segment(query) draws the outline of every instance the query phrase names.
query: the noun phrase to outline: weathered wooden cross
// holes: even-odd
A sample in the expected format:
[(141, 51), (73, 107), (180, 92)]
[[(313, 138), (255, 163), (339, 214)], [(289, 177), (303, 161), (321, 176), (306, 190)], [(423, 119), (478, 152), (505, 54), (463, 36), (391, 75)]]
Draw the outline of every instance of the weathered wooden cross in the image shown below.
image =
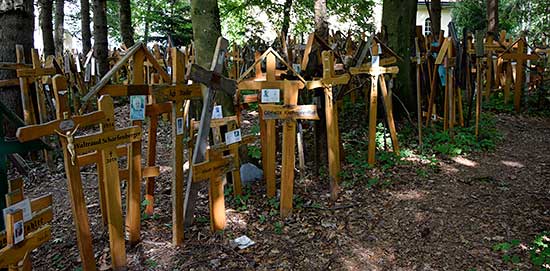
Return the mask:
[(384, 74), (395, 74), (399, 72), (399, 68), (397, 66), (381, 67), (378, 61), (380, 53), (378, 47), (378, 42), (373, 39), (371, 52), (372, 56), (371, 66), (363, 66), (359, 68), (354, 67), (349, 69), (352, 75), (363, 74), (368, 74), (372, 76), (371, 83), (369, 109), (369, 134), (368, 157), (368, 163), (373, 166), (375, 162), (376, 140), (377, 109), (378, 89), (378, 81), (380, 84), (380, 88), (383, 98), (386, 115), (393, 146), (393, 151), (397, 154), (399, 154), (399, 148), (393, 116), (391, 98), (388, 94), (385, 81)]
[(6, 231), (0, 232), (0, 268), (9, 267), (9, 270), (32, 270), (32, 265), (30, 259), (30, 255), (31, 251), (48, 241), (51, 237), (50, 223), (53, 219), (52, 204), (52, 195), (50, 194), (31, 200), (25, 199), (23, 191), (23, 179), (20, 178), (9, 181), (9, 192), (5, 196), (6, 201), (10, 210), (7, 216), (7, 223)]
[[(211, 64), (210, 71), (196, 64), (191, 65), (190, 79), (206, 86), (206, 90), (203, 93), (203, 105), (198, 133), (192, 158), (192, 163), (189, 170), (184, 206), (184, 217), (185, 225), (191, 225), (194, 218), (194, 211), (196, 203), (196, 199), (201, 186), (199, 182), (195, 181), (193, 170), (194, 165), (199, 164), (205, 161), (208, 142), (208, 137), (213, 108), (215, 103), (215, 97), (218, 91), (222, 91), (231, 96), (235, 94), (236, 88), (236, 84), (233, 80), (226, 78), (221, 75), (224, 65), (225, 56), (227, 52), (228, 41), (221, 36), (218, 40)], [(209, 196), (217, 196), (216, 191), (222, 191), (221, 195), (214, 201), (213, 197), (209, 199), (211, 210), (211, 214), (216, 214), (215, 221), (211, 221), (211, 225), (214, 225), (213, 230), (217, 230), (222, 229), (225, 224), (225, 213), (223, 201), (223, 183), (213, 182), (209, 182)], [(223, 208), (223, 212), (219, 209)]]

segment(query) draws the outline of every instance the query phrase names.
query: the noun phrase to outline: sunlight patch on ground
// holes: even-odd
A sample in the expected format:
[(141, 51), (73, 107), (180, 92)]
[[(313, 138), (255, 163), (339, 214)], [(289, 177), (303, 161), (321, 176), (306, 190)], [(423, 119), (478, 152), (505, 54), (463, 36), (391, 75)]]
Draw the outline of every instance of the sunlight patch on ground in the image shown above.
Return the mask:
[(503, 160), (502, 162), (501, 160), (501, 163), (507, 166), (512, 167), (523, 168), (524, 166), (523, 164), (518, 162), (512, 161), (507, 161)]
[(408, 191), (391, 192), (392, 196), (399, 200), (419, 200), (424, 198), (427, 192), (415, 190), (406, 190)]
[(448, 174), (454, 173), (458, 173), (459, 171), (460, 170), (455, 167), (445, 163), (441, 163), (441, 165), (440, 167), (442, 171)]
[(472, 167), (477, 167), (479, 164), (476, 162), (463, 157), (457, 156), (459, 157), (454, 157), (450, 160), (452, 160), (457, 163), (465, 166)]
[(242, 214), (235, 211), (234, 209), (228, 208), (226, 212), (227, 216), (227, 223), (229, 227), (227, 228), (233, 228), (246, 229), (248, 224), (245, 215)]
[(377, 247), (372, 248), (356, 245), (351, 250), (351, 255), (342, 259), (343, 264), (346, 270), (383, 270), (382, 267), (389, 265), (395, 261), (395, 255), (391, 252), (385, 251), (385, 249)]

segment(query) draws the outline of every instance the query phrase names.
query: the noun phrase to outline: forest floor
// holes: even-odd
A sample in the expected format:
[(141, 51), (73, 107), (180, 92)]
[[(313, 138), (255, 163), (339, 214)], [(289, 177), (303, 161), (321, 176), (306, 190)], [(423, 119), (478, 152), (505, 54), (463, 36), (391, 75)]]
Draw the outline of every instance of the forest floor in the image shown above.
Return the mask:
[[(184, 247), (174, 248), (171, 244), (171, 156), (169, 140), (169, 126), (161, 124), (158, 161), (161, 166), (161, 175), (157, 178), (155, 216), (142, 219), (142, 241), (134, 247), (127, 247), (129, 270), (510, 270), (516, 268), (527, 270), (532, 268), (528, 260), (515, 264), (504, 261), (502, 253), (492, 250), (495, 244), (517, 239), (527, 246), (536, 235), (550, 227), (550, 118), (496, 114), (496, 126), (504, 138), (493, 151), (454, 156), (439, 155), (430, 162), (410, 156), (405, 163), (397, 163), (389, 167), (359, 170), (344, 166), (344, 170), (353, 171), (356, 177), (344, 183), (338, 202), (329, 204), (328, 182), (324, 175), (311, 174), (295, 182), (295, 211), (287, 220), (281, 220), (278, 213), (278, 202), (265, 197), (265, 186), (262, 182), (254, 183), (243, 197), (236, 199), (226, 192), (227, 229), (212, 235), (209, 230), (207, 191), (201, 192), (194, 225), (186, 230)], [(51, 173), (40, 163), (33, 164), (25, 184), (26, 193), (30, 198), (52, 192), (54, 198), (53, 239), (33, 253), (34, 270), (79, 270), (79, 257), (62, 163), (59, 158), (57, 170)], [(110, 261), (107, 232), (101, 223), (98, 201), (97, 180), (94, 168), (85, 168), (82, 175), (88, 206), (96, 259), (102, 270), (108, 269)], [(242, 250), (233, 249), (230, 241), (242, 235), (250, 237), (256, 244)], [(528, 251), (518, 249), (515, 253), (524, 259), (528, 257)]]

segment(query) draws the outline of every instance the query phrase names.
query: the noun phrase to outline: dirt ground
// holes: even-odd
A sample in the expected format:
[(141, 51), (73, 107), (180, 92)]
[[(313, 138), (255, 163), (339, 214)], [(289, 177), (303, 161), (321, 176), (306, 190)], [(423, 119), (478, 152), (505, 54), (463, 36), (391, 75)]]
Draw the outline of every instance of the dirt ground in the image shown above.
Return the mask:
[[(186, 231), (184, 247), (176, 248), (171, 245), (171, 198), (169, 129), (164, 123), (160, 136), (158, 161), (161, 166), (161, 176), (157, 177), (155, 216), (142, 221), (142, 241), (136, 246), (127, 248), (129, 270), (473, 270), (509, 270), (513, 267), (503, 262), (499, 253), (492, 251), (491, 247), (498, 242), (514, 239), (529, 243), (535, 235), (550, 228), (549, 208), (550, 202), (550, 119), (505, 115), (498, 115), (497, 127), (505, 137), (493, 153), (480, 153), (452, 158), (440, 157), (436, 167), (414, 163), (393, 167), (392, 184), (382, 189), (371, 189), (366, 184), (366, 180), (381, 169), (366, 170), (364, 179), (352, 187), (344, 188), (338, 201), (333, 205), (329, 204), (328, 180), (310, 176), (295, 183), (295, 211), (289, 219), (282, 221), (277, 214), (277, 203), (266, 198), (264, 182), (252, 184), (244, 205), (228, 199), (226, 203), (228, 222), (225, 232), (213, 234), (209, 232), (207, 197), (206, 190), (201, 193), (194, 225)], [(41, 164), (34, 164), (25, 184), (26, 194), (31, 197), (52, 193), (54, 197), (53, 239), (32, 255), (35, 270), (79, 270), (78, 252), (62, 163), (59, 158), (57, 170), (52, 174)], [(96, 260), (101, 269), (108, 269), (110, 261), (107, 230), (101, 225), (95, 168), (86, 168), (82, 174), (90, 217)], [(243, 250), (233, 249), (229, 241), (242, 235), (250, 237), (256, 244)], [(530, 265), (518, 265), (520, 270), (530, 270)], [(428, 174), (419, 174), (420, 167)]]

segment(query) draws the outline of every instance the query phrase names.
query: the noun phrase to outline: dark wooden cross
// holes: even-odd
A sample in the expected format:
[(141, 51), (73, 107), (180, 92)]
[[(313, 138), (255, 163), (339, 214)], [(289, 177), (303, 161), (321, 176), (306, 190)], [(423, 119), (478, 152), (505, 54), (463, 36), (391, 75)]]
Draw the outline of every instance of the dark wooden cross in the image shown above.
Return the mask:
[(380, 66), (376, 59), (380, 54), (377, 40), (372, 40), (372, 47), (371, 51), (373, 56), (370, 67), (350, 68), (350, 72), (352, 75), (363, 74), (368, 74), (372, 77), (371, 80), (370, 99), (368, 113), (369, 111), (369, 133), (368, 156), (368, 161), (369, 165), (373, 166), (375, 162), (376, 138), (377, 112), (378, 86), (378, 81), (380, 84), (380, 89), (383, 96), (384, 106), (386, 113), (387, 120), (393, 145), (393, 150), (397, 155), (399, 152), (399, 147), (394, 122), (391, 98), (388, 94), (385, 81), (384, 74), (395, 74), (399, 72), (399, 68), (396, 66), (384, 67)]
[[(17, 128), (25, 125), (24, 121), (19, 118), (14, 112), (10, 110), (0, 101), (0, 195), (5, 195), (8, 191), (7, 166), (8, 160), (8, 156), (12, 154), (22, 154), (43, 149), (50, 148), (45, 142), (39, 139), (23, 143), (12, 140), (5, 141), (4, 120), (9, 120)], [(6, 207), (4, 199), (0, 197), (0, 210)], [(2, 216), (0, 219), (0, 230), (4, 229), (4, 220)]]
[[(8, 214), (7, 219), (8, 223), (6, 231), (0, 232), (0, 268), (8, 267), (12, 270), (32, 270), (32, 265), (30, 258), (31, 251), (46, 242), (51, 238), (51, 232), (49, 223), (53, 220), (52, 203), (52, 195), (50, 194), (34, 199), (28, 201), (30, 209), (30, 216), (25, 221), (22, 209), (16, 209), (14, 205), (19, 203), (23, 203), (27, 200), (24, 196), (23, 189), (23, 180), (20, 178), (9, 181), (9, 192), (4, 196), (9, 207), (13, 208)], [(22, 235), (23, 240), (19, 241), (22, 237), (15, 238), (18, 233)], [(16, 227), (18, 221), (23, 221), (24, 223)]]
[[(224, 65), (224, 61), (228, 46), (228, 41), (222, 37), (218, 39), (211, 66), (209, 70), (195, 64), (191, 65), (190, 79), (206, 86), (206, 91), (203, 91), (203, 105), (197, 138), (192, 158), (192, 164), (195, 165), (206, 161), (206, 153), (208, 142), (208, 137), (213, 108), (215, 103), (215, 96), (219, 90), (231, 96), (235, 95), (236, 89), (236, 82), (221, 75)], [(200, 187), (199, 183), (193, 181), (193, 167), (190, 166), (185, 197), (184, 208), (183, 212), (185, 225), (191, 225), (193, 221), (196, 201)], [(223, 191), (215, 204), (210, 197), (211, 207), (211, 213), (215, 213), (221, 216), (222, 212), (218, 208), (225, 208), (217, 204), (223, 204)], [(216, 191), (223, 190), (223, 183), (214, 183), (210, 182), (209, 191)], [(225, 210), (223, 210), (223, 218), (219, 217), (220, 221), (211, 221), (211, 224), (215, 225), (215, 231), (219, 226), (223, 228), (225, 219)], [(217, 215), (214, 219), (218, 219)]]

